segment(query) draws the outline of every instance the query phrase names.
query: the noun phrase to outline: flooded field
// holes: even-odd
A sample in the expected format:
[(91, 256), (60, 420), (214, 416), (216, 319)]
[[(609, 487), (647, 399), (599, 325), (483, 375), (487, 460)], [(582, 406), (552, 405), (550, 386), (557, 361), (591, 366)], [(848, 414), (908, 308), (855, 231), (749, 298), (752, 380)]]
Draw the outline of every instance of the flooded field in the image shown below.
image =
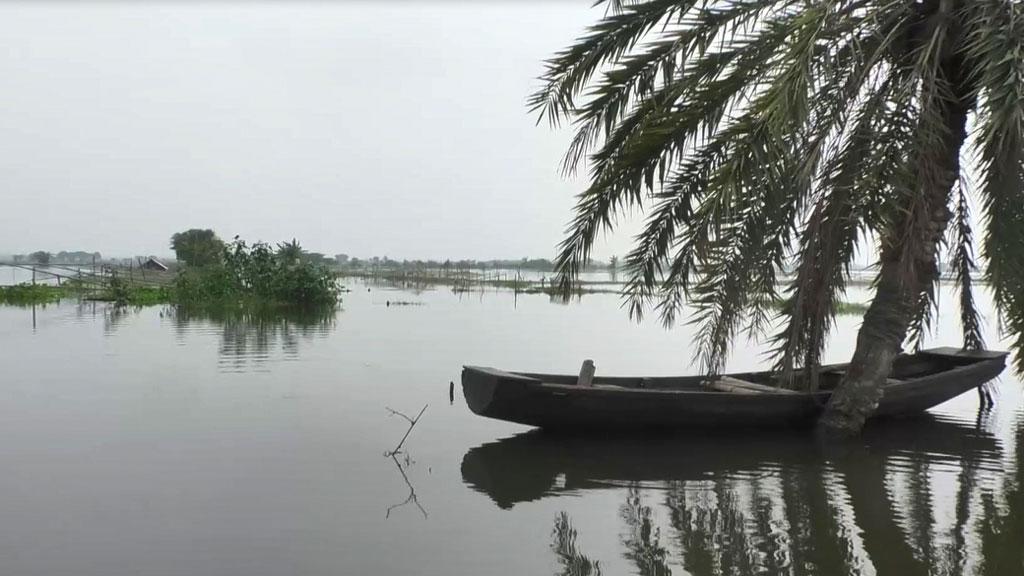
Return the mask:
[[(973, 392), (941, 406), (927, 419), (872, 427), (861, 441), (831, 449), (794, 434), (716, 435), (704, 432), (611, 440), (553, 438), (469, 413), (457, 384), (462, 363), (536, 371), (574, 372), (583, 358), (594, 358), (600, 374), (692, 374), (689, 327), (666, 332), (653, 322), (638, 326), (628, 320), (615, 294), (593, 294), (567, 305), (507, 291), (455, 294), (444, 288), (419, 293), (354, 285), (337, 314), (295, 317), (184, 313), (167, 307), (119, 309), (100, 303), (69, 302), (38, 308), (0, 307), (0, 552), (5, 574), (58, 576), (454, 574), (694, 575), (787, 574), (961, 574), (1012, 575), (1024, 573), (1024, 436), (1021, 385), (1009, 371), (1000, 379), (996, 409), (982, 414)], [(826, 361), (844, 361), (850, 354), (859, 318), (842, 316)], [(762, 347), (737, 349), (729, 369), (765, 367)], [(959, 343), (954, 314), (945, 314), (931, 339), (936, 345)], [(397, 458), (387, 457), (409, 426), (387, 409), (414, 415), (427, 406)], [(995, 314), (987, 313), (989, 346), (999, 348)]]

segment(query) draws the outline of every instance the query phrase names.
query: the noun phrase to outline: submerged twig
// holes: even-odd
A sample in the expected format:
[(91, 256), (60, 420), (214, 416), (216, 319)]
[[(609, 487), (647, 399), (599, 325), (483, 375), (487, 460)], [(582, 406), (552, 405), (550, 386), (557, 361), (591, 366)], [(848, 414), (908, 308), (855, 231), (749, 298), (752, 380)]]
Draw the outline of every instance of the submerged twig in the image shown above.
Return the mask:
[(392, 451), (385, 452), (385, 456), (392, 457), (400, 452), (401, 448), (420, 418), (428, 407), (428, 405), (424, 405), (424, 406), (415, 418), (411, 418), (407, 415), (401, 412), (395, 410), (389, 407), (384, 408), (392, 415), (397, 415), (403, 418), (410, 423), (409, 427), (400, 441)]
[[(404, 501), (388, 507), (386, 513), (386, 519), (390, 516), (391, 511), (411, 503), (415, 504), (426, 519), (428, 514), (419, 502), (414, 488), (397, 456), (403, 453), (402, 448), (405, 442), (429, 405), (424, 405), (415, 418), (411, 417), (404, 413), (393, 409), (389, 407), (384, 408), (392, 415), (396, 415), (406, 420), (410, 425), (403, 436), (396, 446), (391, 450), (384, 453), (384, 455), (392, 460), (398, 469), (406, 485), (409, 489), (409, 495)], [(407, 453), (404, 453), (406, 466), (410, 465), (412, 461)]]
[(386, 513), (386, 519), (389, 518), (391, 511), (406, 505), (412, 502), (418, 508), (426, 520), (429, 515), (419, 502), (413, 486), (405, 472), (401, 464), (392, 452), (390, 457), (398, 469), (405, 483), (409, 489), (409, 495), (404, 501), (388, 507)]

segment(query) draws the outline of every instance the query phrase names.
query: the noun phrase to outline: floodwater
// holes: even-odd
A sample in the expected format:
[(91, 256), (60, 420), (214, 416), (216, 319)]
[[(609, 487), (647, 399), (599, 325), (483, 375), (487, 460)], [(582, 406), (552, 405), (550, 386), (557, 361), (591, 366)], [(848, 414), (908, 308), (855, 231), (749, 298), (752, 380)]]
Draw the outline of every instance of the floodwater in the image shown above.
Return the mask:
[[(724, 436), (706, 433), (601, 440), (550, 438), (516, 425), (474, 417), (466, 408), (457, 385), (453, 404), (448, 391), (464, 363), (543, 371), (574, 372), (583, 358), (594, 358), (600, 374), (674, 374), (691, 372), (688, 326), (666, 332), (655, 323), (631, 324), (615, 295), (596, 294), (566, 305), (504, 291), (456, 295), (445, 289), (416, 293), (354, 285), (338, 314), (291, 318), (185, 314), (165, 307), (119, 310), (100, 304), (67, 302), (42, 308), (0, 308), (0, 572), (17, 576), (59, 576), (484, 574), (663, 575), (1024, 574), (1024, 417), (1020, 382), (1009, 371), (1000, 379), (995, 410), (980, 414), (974, 392), (938, 407), (928, 419), (878, 426), (848, 446), (824, 448), (801, 436), (771, 434)], [(837, 362), (850, 354), (858, 319), (843, 317), (826, 359)], [(764, 365), (763, 348), (741, 345), (729, 367), (746, 370)], [(932, 342), (956, 344), (955, 313), (940, 318)], [(409, 426), (388, 408), (413, 417), (427, 407), (396, 458), (387, 457)], [(995, 314), (988, 313), (990, 346), (999, 347)], [(951, 293), (942, 292), (944, 307), (954, 303)]]

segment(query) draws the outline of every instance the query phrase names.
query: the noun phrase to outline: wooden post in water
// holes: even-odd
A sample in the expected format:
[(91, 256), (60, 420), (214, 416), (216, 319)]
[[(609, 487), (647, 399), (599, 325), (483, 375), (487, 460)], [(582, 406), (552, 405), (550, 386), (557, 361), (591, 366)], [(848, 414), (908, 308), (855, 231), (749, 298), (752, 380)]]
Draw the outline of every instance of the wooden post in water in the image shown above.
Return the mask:
[(36, 284), (36, 267), (32, 265), (32, 285), (35, 286)]

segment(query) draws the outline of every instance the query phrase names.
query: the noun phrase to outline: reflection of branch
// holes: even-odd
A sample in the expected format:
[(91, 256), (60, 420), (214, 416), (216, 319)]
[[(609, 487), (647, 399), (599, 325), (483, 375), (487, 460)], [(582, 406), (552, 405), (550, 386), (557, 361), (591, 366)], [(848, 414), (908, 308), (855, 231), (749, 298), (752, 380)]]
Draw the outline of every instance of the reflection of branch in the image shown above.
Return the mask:
[(411, 418), (405, 414), (392, 409), (388, 407), (384, 408), (392, 415), (397, 415), (403, 418), (410, 423), (409, 427), (400, 441), (392, 451), (385, 452), (385, 456), (393, 457), (401, 451), (401, 448), (416, 424), (427, 408), (428, 404), (423, 407), (415, 418)]
[(402, 502), (388, 507), (386, 513), (386, 519), (389, 518), (391, 511), (411, 503), (415, 504), (426, 520), (428, 514), (419, 502), (413, 486), (409, 480), (401, 464), (395, 456), (394, 452), (389, 455), (398, 469), (405, 483), (409, 489), (409, 496)]

